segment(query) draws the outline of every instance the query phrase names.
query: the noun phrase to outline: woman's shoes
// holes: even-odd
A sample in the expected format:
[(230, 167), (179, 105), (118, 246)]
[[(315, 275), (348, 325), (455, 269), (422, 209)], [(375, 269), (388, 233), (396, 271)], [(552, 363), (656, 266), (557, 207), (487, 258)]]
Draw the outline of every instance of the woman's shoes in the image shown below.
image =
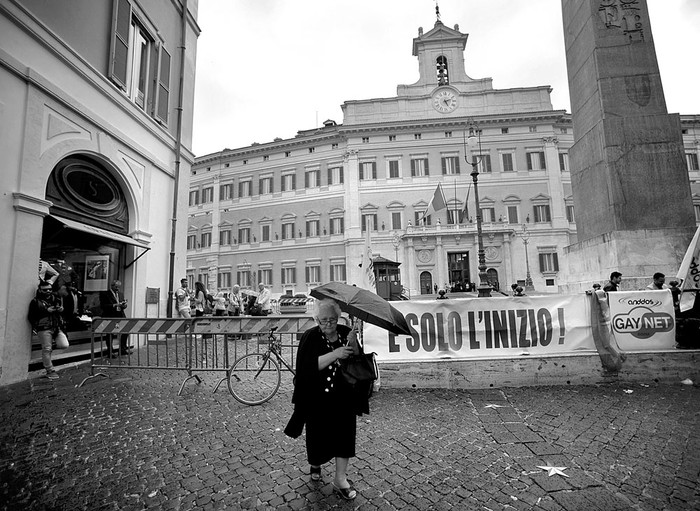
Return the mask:
[(317, 482), (321, 480), (321, 467), (315, 467), (311, 466), (310, 468), (310, 472), (311, 480), (315, 482)]
[(348, 500), (353, 500), (356, 498), (357, 494), (356, 490), (351, 487), (345, 488), (340, 488), (333, 482), (332, 484), (335, 492), (339, 494), (343, 499)]

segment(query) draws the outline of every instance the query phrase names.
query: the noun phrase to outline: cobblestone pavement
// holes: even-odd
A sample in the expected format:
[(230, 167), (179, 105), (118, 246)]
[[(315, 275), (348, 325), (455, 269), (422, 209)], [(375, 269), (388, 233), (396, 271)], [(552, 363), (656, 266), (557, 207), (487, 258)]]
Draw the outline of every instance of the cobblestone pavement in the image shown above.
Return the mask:
[[(225, 384), (213, 393), (222, 373), (203, 373), (203, 383), (187, 382), (181, 396), (177, 396), (185, 372), (110, 369), (110, 378), (96, 378), (77, 388), (89, 371), (84, 367), (63, 370), (59, 381), (38, 378), (0, 389), (0, 510), (261, 509), (284, 509), (589, 510), (675, 510), (700, 509), (700, 389), (692, 386), (650, 384), (562, 387), (514, 388), (473, 391), (383, 389), (371, 398), (371, 414), (358, 419), (358, 456), (351, 461), (349, 476), (360, 494), (354, 502), (344, 502), (332, 493), (332, 463), (323, 467), (324, 483), (310, 483), (303, 439), (291, 440), (281, 432), (291, 412), (291, 384), (287, 378), (282, 392), (265, 405), (249, 408), (230, 397)], [(552, 477), (541, 466), (566, 467)]]

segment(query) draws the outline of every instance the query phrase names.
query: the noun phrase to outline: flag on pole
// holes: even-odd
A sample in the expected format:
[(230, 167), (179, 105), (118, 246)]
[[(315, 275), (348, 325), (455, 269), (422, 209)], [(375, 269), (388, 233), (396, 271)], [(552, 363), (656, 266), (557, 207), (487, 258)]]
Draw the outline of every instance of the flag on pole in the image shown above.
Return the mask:
[(373, 264), (373, 258), (371, 244), (370, 232), (373, 226), (366, 225), (366, 235), (361, 266), (362, 268), (362, 287), (376, 293), (376, 285)]
[(677, 274), (677, 278), (682, 281), (680, 287), (681, 291), (680, 308), (682, 312), (691, 309), (694, 303), (695, 295), (694, 291), (700, 291), (700, 228), (699, 226), (687, 250)]
[(468, 204), (471, 186), (471, 183), (469, 183), (466, 196), (463, 204), (462, 211), (464, 222), (467, 222), (469, 218), (468, 211)]
[(433, 196), (429, 202), (428, 207), (418, 222), (420, 223), (428, 216), (432, 213), (439, 211), (446, 208), (447, 204), (445, 196), (440, 182), (438, 184)]

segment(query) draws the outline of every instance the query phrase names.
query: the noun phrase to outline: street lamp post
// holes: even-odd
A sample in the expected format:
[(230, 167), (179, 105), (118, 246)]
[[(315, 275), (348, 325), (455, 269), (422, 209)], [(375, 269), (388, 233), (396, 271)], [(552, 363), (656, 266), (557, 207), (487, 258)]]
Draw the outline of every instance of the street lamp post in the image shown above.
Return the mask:
[(525, 249), (526, 261), (526, 270), (525, 291), (533, 291), (534, 287), (531, 276), (529, 262), (529, 257), (528, 248), (529, 240), (531, 235), (527, 229), (526, 225), (523, 223), (522, 229), (522, 233), (519, 234), (523, 241)]
[[(491, 288), (488, 282), (485, 259), (485, 255), (483, 247), (482, 220), (478, 190), (478, 164), (482, 161), (481, 150), (480, 132), (473, 123), (469, 127), (469, 134), (464, 143), (465, 157), (465, 162), (473, 167), (471, 174), (473, 180), (476, 210), (478, 253), (479, 285), (477, 289), (479, 297), (491, 297)], [(471, 162), (467, 156), (467, 146), (471, 155)], [(478, 149), (478, 154), (473, 153)]]

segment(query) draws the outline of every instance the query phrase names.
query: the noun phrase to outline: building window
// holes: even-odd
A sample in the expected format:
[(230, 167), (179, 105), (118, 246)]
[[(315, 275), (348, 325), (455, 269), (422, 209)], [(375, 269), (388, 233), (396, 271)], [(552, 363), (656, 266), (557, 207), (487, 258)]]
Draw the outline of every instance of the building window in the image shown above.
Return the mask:
[(217, 289), (227, 288), (231, 288), (231, 272), (220, 272), (217, 276)]
[(290, 157), (291, 155), (291, 151), (285, 151), (285, 157)]
[(695, 204), (693, 205), (694, 209), (696, 222), (699, 222), (700, 224), (700, 204)]
[(267, 177), (259, 178), (259, 193), (260, 195), (273, 193), (274, 189), (273, 188), (273, 179), (272, 175)]
[(343, 184), (344, 180), (343, 166), (339, 166), (335, 167), (328, 167), (328, 185), (336, 185)]
[(273, 285), (272, 278), (272, 269), (270, 268), (266, 268), (264, 269), (260, 269), (259, 272), (259, 280), (265, 285), (269, 286)]
[(450, 131), (446, 131), (445, 134), (445, 138), (452, 138), (452, 132)]
[(696, 153), (686, 153), (686, 159), (689, 172), (690, 171), (696, 171), (700, 170), (699, 164), (698, 161), (698, 157)]
[(503, 172), (514, 172), (513, 157), (513, 153), (501, 153), (502, 169)]
[(535, 223), (539, 223), (550, 222), (551, 220), (550, 205), (534, 205), (534, 219)]
[(211, 245), (211, 239), (212, 237), (210, 232), (206, 232), (201, 234), (201, 247), (204, 248), (209, 248)]
[(188, 235), (187, 238), (187, 250), (192, 250), (196, 248), (196, 235)]
[(283, 285), (290, 284), (296, 284), (296, 267), (285, 267), (287, 268), (282, 268), (281, 273), (281, 280)]
[(292, 191), (296, 189), (296, 174), (287, 174), (282, 176), (282, 191)]
[(199, 192), (198, 190), (194, 190), (189, 192), (189, 206), (195, 206), (199, 204)]
[(248, 161), (247, 159), (244, 159), (242, 162), (243, 165), (247, 165)]
[(344, 233), (344, 217), (340, 217), (336, 218), (330, 218), (330, 234), (340, 234)]
[(293, 239), (294, 237), (294, 229), (295, 225), (292, 221), (287, 223), (283, 223), (282, 226), (282, 239), (284, 240), (289, 239)]
[(460, 173), (459, 158), (458, 156), (447, 156), (441, 158), (442, 164), (442, 171), (443, 175), (454, 175)]
[(270, 241), (270, 225), (262, 225), (261, 228), (261, 241), (265, 242)]
[(202, 190), (202, 203), (204, 204), (213, 202), (213, 187), (207, 187)]
[(346, 268), (345, 264), (342, 263), (330, 264), (330, 281), (339, 281), (343, 282), (346, 281)]
[(477, 168), (480, 173), (492, 173), (492, 168), (490, 154), (483, 154), (476, 156), (478, 163)]
[(559, 157), (560, 171), (563, 172), (568, 172), (569, 170), (569, 166), (568, 153), (559, 153)]
[(230, 165), (229, 163), (225, 163), (224, 167), (227, 168), (231, 167), (230, 166)]
[(338, 143), (332, 143), (331, 146), (332, 149), (338, 149)]
[(306, 269), (306, 283), (311, 284), (316, 284), (321, 282), (321, 275), (320, 266), (316, 265), (311, 266), (306, 266), (305, 271)]
[(320, 226), (320, 220), (306, 220), (306, 237), (314, 237), (319, 236)]
[(427, 158), (416, 158), (411, 160), (411, 176), (416, 177), (429, 176), (429, 166)]
[(414, 134), (414, 140), (421, 140), (422, 137), (420, 133), (416, 134)]
[(250, 197), (252, 193), (252, 181), (248, 180), (246, 181), (240, 181), (239, 184), (239, 198), (241, 198)]
[(227, 184), (220, 185), (220, 201), (222, 201), (229, 200), (233, 198), (233, 186), (231, 183)]
[(362, 137), (362, 143), (369, 143), (370, 139), (369, 137)]
[(402, 216), (401, 212), (392, 212), (391, 215), (391, 228), (394, 230), (398, 230), (402, 228)]
[(238, 230), (238, 240), (239, 244), (251, 243), (250, 242), (250, 227), (240, 227)]
[(359, 177), (361, 181), (364, 180), (376, 180), (377, 176), (376, 171), (376, 162), (360, 162), (360, 173)]
[(447, 218), (448, 224), (456, 225), (463, 221), (463, 211), (458, 208), (447, 209)]
[(558, 260), (558, 256), (556, 252), (548, 252), (544, 253), (540, 253), (539, 258), (540, 272), (545, 273), (553, 273), (559, 271)]
[(199, 273), (197, 277), (197, 279), (198, 281), (203, 283), (206, 289), (207, 287), (208, 289), (208, 283), (209, 279), (208, 277), (208, 273)]
[(368, 230), (373, 231), (377, 231), (377, 214), (362, 214), (362, 224), (361, 229), (363, 233)]
[(263, 157), (263, 161), (269, 161), (269, 155), (264, 155)]
[(416, 226), (420, 225), (421, 223), (421, 218), (422, 220), (423, 225), (432, 225), (432, 215), (430, 215), (426, 216), (423, 220), (423, 217), (425, 210), (421, 211), (415, 211), (414, 214), (414, 221)]
[(526, 153), (527, 163), (527, 168), (529, 171), (546, 170), (545, 159), (545, 155), (543, 151), (535, 151)]
[(115, 5), (113, 25), (114, 29), (111, 39), (111, 59), (109, 65), (109, 76), (126, 94), (131, 101), (156, 119), (167, 124), (169, 111), (170, 77), (171, 57), (162, 44), (156, 44), (155, 39), (146, 29), (134, 14), (133, 6), (129, 0), (118, 0)]
[(509, 132), (509, 128), (501, 128), (501, 134), (508, 134)]
[(309, 153), (313, 153), (315, 152), (315, 148), (314, 147), (310, 147), (309, 149), (308, 147), (308, 151)]
[(251, 283), (250, 274), (250, 270), (238, 270), (236, 279), (238, 284), (243, 288), (250, 287)]
[(537, 132), (537, 127), (536, 125), (533, 125), (529, 126), (529, 131), (530, 133), (534, 133)]
[(230, 245), (231, 243), (231, 231), (230, 229), (227, 229), (219, 231), (220, 245)]
[(566, 205), (566, 214), (568, 222), (573, 223), (575, 222), (574, 207), (573, 205)]
[(519, 219), (518, 208), (517, 206), (507, 206), (507, 210), (508, 222), (511, 224), (517, 224), (519, 223)]
[(389, 134), (388, 139), (390, 142), (395, 141), (396, 141), (396, 135), (390, 135)]
[(318, 169), (310, 170), (305, 171), (305, 188), (312, 188), (320, 186), (320, 175)]
[(481, 212), (482, 220), (484, 222), (495, 222), (495, 208), (491, 207), (488, 207), (484, 208), (480, 208)]
[(399, 161), (397, 160), (389, 160), (388, 162), (389, 178), (398, 178), (400, 177), (399, 170)]
[(566, 128), (560, 128), (560, 133), (562, 134), (566, 134), (568, 133), (568, 129)]

